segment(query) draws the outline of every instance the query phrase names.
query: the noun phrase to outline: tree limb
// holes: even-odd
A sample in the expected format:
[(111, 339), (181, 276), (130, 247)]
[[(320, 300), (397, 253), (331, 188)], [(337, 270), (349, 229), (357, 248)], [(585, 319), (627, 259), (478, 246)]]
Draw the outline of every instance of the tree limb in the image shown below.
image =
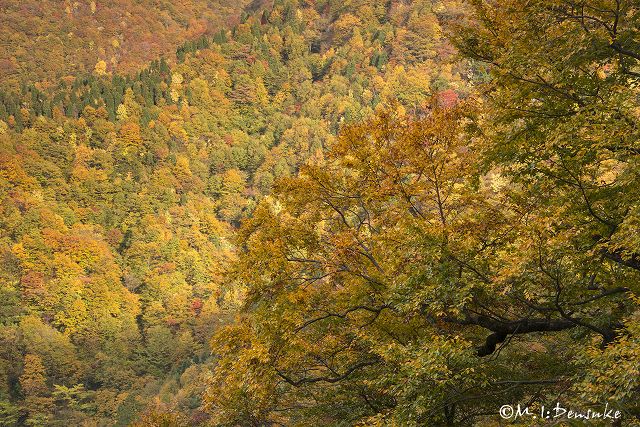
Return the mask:
[(636, 270), (640, 271), (640, 260), (637, 255), (633, 255), (629, 258), (624, 258), (620, 253), (616, 252), (611, 252), (605, 249), (600, 252), (604, 257), (619, 264), (632, 268)]
[(347, 378), (355, 372), (365, 367), (379, 363), (377, 360), (370, 360), (357, 363), (349, 368), (342, 374), (331, 376), (309, 377), (304, 377), (297, 380), (293, 379), (276, 368), (276, 373), (286, 382), (295, 387), (298, 387), (304, 384), (309, 384), (319, 382), (335, 383), (343, 380)]
[(559, 331), (568, 329), (578, 326), (575, 322), (568, 319), (528, 318), (512, 321), (504, 321), (495, 319), (479, 314), (468, 314), (464, 319), (444, 319), (451, 322), (461, 324), (479, 326), (494, 332), (485, 338), (485, 343), (476, 349), (476, 354), (480, 357), (488, 356), (494, 352), (498, 344), (504, 342), (508, 335), (517, 335), (536, 332), (540, 332)]

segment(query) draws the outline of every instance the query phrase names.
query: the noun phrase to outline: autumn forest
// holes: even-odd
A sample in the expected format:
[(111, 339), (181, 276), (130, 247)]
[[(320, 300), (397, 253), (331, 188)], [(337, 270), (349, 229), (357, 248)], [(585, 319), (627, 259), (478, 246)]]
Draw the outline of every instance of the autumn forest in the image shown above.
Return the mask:
[(640, 3), (632, 0), (145, 0), (1, 0), (0, 5), (0, 426), (266, 427), (271, 426), (640, 426)]

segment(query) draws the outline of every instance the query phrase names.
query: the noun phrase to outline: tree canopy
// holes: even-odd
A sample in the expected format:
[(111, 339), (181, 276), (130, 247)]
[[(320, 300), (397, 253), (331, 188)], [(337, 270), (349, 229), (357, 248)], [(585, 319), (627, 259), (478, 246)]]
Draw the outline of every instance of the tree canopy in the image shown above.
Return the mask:
[(235, 323), (215, 335), (212, 348), (221, 357), (204, 400), (220, 425), (260, 424), (393, 425), (469, 424), (494, 421), (500, 403), (522, 401), (533, 405), (554, 404), (557, 397), (576, 405), (607, 403), (621, 411), (629, 425), (638, 420), (638, 277), (640, 250), (637, 237), (638, 209), (638, 8), (632, 2), (476, 1), (470, 19), (457, 26), (453, 37), (461, 53), (488, 66), (490, 77), (472, 101), (433, 108), (417, 118), (392, 108), (380, 111), (372, 118), (344, 129), (323, 160), (306, 165), (297, 177), (279, 183), (273, 197), (263, 201), (240, 231), (238, 275), (247, 288), (246, 309)]
[[(63, 20), (45, 23), (41, 16), (53, 3), (8, 2), (0, 41), (16, 36), (15, 49), (0, 52), (0, 124), (0, 425), (264, 426), (269, 425), (498, 425), (500, 405), (523, 403), (535, 411), (555, 405), (597, 410), (606, 405), (623, 414), (617, 425), (640, 424), (639, 234), (640, 8), (631, 0), (533, 0), (317, 1), (277, 0), (219, 7), (238, 18), (218, 29), (212, 2), (71, 3), (56, 12)], [(76, 32), (96, 45), (80, 56)], [(140, 41), (130, 37), (146, 21), (152, 22)], [(21, 21), (16, 10), (35, 12)], [(148, 43), (158, 29), (158, 45)], [(24, 37), (46, 31), (50, 37)]]

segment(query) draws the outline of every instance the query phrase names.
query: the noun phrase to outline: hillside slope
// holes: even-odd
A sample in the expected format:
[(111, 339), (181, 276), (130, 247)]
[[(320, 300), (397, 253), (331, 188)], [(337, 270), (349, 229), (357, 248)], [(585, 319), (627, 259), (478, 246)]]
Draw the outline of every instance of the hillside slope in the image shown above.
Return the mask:
[(320, 160), (342, 127), (397, 101), (397, 109), (423, 115), (434, 101), (454, 102), (468, 93), (469, 67), (454, 61), (453, 51), (440, 25), (457, 17), (461, 9), (457, 1), (386, 2), (381, 0), (344, 4), (335, 0), (308, 4), (292, 0), (277, 0), (271, 7), (246, 14), (229, 30), (179, 43), (176, 61), (153, 60), (141, 72), (124, 75), (107, 67), (106, 72), (76, 71), (47, 87), (30, 82), (28, 58), (18, 75), (26, 81), (16, 92), (0, 93), (0, 281), (0, 424), (80, 425), (87, 423), (127, 425), (144, 413), (152, 418), (146, 425), (157, 425), (153, 413), (181, 414), (175, 425), (200, 425), (210, 417), (201, 399), (213, 359), (209, 344), (211, 335), (232, 317), (243, 300), (244, 286), (228, 270), (235, 260), (234, 235), (237, 226), (251, 217), (258, 201), (269, 195), (278, 179), (294, 175), (309, 159)]
[(143, 0), (139, 1), (123, 0), (106, 1), (98, 0), (64, 1), (6, 0), (0, 7), (0, 81), (14, 85), (19, 82), (52, 81), (65, 76), (93, 70), (98, 61), (104, 61), (107, 71), (117, 70), (123, 74), (137, 70), (150, 61), (164, 55), (172, 57), (177, 46), (187, 40), (217, 31), (237, 18), (247, 1), (230, 2), (222, 0), (185, 0), (178, 2), (162, 0)]

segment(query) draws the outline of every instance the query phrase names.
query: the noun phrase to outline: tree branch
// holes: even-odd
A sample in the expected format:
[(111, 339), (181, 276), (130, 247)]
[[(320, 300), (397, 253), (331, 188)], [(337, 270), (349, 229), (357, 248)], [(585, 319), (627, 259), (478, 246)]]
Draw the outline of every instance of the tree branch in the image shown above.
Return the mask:
[(276, 368), (276, 373), (285, 381), (294, 387), (298, 387), (304, 384), (309, 384), (319, 382), (335, 383), (343, 380), (347, 378), (355, 372), (365, 367), (373, 365), (378, 363), (378, 360), (362, 361), (349, 368), (342, 374), (331, 376), (309, 377), (304, 377), (297, 380), (293, 379)]
[(625, 293), (630, 291), (630, 289), (625, 287), (619, 287), (607, 290), (603, 290), (603, 292), (598, 295), (579, 301), (572, 303), (572, 305), (582, 305), (602, 298), (608, 296), (621, 293)]
[(344, 319), (351, 313), (360, 310), (364, 310), (373, 313), (377, 317), (384, 309), (391, 308), (389, 305), (385, 304), (379, 307), (370, 307), (362, 305), (349, 308), (345, 312), (341, 313), (328, 313), (325, 315), (314, 318), (307, 321), (295, 328), (294, 332), (296, 333), (310, 325), (316, 322), (326, 319), (334, 317)]
[(611, 252), (605, 249), (600, 252), (604, 257), (619, 264), (632, 268), (636, 270), (640, 271), (640, 260), (637, 255), (633, 255), (628, 259), (623, 257), (620, 253), (616, 252)]
[(610, 47), (620, 54), (631, 57), (637, 60), (640, 60), (640, 54), (624, 48), (617, 43), (618, 42), (614, 42), (610, 44)]
[(545, 332), (566, 330), (578, 326), (575, 322), (568, 319), (555, 319), (537, 318), (529, 319), (527, 318), (514, 321), (504, 321), (495, 319), (479, 314), (468, 314), (464, 319), (445, 319), (446, 321), (466, 325), (474, 325), (482, 327), (493, 332), (485, 339), (485, 343), (481, 346), (477, 348), (476, 354), (480, 357), (488, 356), (494, 352), (497, 345), (505, 341), (508, 335), (517, 335), (535, 332)]

